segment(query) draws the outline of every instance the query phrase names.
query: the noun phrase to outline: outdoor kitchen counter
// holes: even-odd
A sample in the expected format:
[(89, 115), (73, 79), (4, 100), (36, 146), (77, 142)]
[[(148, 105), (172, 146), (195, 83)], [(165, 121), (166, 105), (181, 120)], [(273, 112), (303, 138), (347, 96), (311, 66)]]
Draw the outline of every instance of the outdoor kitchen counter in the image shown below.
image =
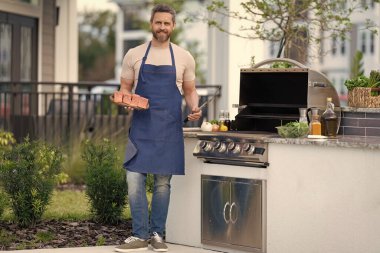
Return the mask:
[[(204, 248), (211, 248), (201, 243), (201, 224), (200, 203), (201, 175), (210, 175), (256, 179), (266, 181), (266, 226), (267, 246), (266, 253), (279, 253), (288, 252), (297, 253), (314, 252), (318, 253), (331, 252), (355, 253), (359, 252), (378, 253), (380, 248), (380, 241), (377, 237), (380, 233), (380, 186), (379, 182), (380, 174), (380, 138), (372, 137), (356, 137), (340, 136), (336, 139), (318, 140), (302, 138), (290, 139), (280, 138), (276, 135), (236, 133), (268, 143), (269, 166), (265, 169), (204, 163), (192, 155), (199, 136), (207, 133), (198, 131), (185, 132), (186, 176), (174, 177), (172, 181), (173, 192), (167, 229), (167, 238), (170, 242)], [(228, 135), (233, 133), (225, 132), (215, 132), (216, 135)], [(232, 253), (239, 252), (228, 249), (221, 249), (221, 251)], [(187, 231), (186, 235), (180, 231)], [(186, 195), (186, 204), (183, 203)]]
[[(269, 143), (286, 144), (306, 145), (310, 145), (330, 147), (358, 148), (363, 148), (375, 150), (380, 150), (380, 137), (371, 137), (349, 136), (337, 136), (337, 138), (331, 139), (320, 139), (298, 138), (282, 138), (275, 134), (244, 134), (247, 138), (251, 137), (257, 140)], [(210, 134), (210, 132), (192, 131), (184, 131), (184, 138), (197, 138), (201, 135), (205, 133)], [(227, 135), (232, 134), (236, 135), (236, 132), (215, 132), (215, 135)]]

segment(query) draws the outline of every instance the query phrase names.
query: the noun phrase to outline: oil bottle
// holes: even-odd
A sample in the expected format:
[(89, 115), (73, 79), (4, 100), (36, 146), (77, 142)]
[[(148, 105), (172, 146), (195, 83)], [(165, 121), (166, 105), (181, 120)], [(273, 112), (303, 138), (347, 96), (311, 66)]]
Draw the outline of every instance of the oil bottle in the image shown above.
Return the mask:
[(328, 96), (327, 100), (326, 109), (322, 115), (321, 118), (321, 125), (322, 135), (329, 137), (336, 137), (337, 132), (338, 120), (337, 116), (334, 111), (334, 105), (332, 102), (332, 98)]
[(319, 109), (317, 108), (313, 108), (311, 109), (312, 113), (312, 119), (310, 123), (310, 134), (313, 135), (321, 135), (321, 125), (319, 113)]

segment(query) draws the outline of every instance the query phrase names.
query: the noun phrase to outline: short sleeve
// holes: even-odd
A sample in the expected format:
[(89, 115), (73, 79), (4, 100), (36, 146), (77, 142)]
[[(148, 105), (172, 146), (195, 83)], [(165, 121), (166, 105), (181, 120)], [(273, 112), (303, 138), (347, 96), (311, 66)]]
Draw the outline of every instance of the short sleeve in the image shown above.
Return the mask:
[(184, 74), (183, 79), (185, 81), (194, 81), (195, 79), (195, 61), (192, 55), (188, 52), (187, 51), (187, 56), (186, 58)]
[(121, 73), (121, 78), (130, 80), (134, 80), (135, 79), (135, 75), (133, 66), (132, 61), (133, 63), (133, 59), (131, 50), (128, 50), (128, 51), (124, 57), (123, 59)]

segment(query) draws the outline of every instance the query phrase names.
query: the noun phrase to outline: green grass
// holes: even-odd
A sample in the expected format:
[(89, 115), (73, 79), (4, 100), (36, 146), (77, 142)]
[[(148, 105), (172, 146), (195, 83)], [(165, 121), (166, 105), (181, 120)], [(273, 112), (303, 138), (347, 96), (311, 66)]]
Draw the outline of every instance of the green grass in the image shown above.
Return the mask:
[(54, 191), (51, 202), (48, 206), (46, 211), (43, 216), (43, 219), (48, 219), (48, 220), (52, 219), (67, 220), (85, 220), (90, 218), (90, 206), (87, 198), (84, 191), (66, 190), (61, 191)]
[[(42, 219), (47, 220), (61, 220), (74, 221), (87, 220), (91, 219), (90, 206), (89, 202), (86, 196), (84, 191), (68, 190), (64, 190), (62, 191), (54, 191), (53, 193), (51, 202), (48, 206), (42, 218)], [(14, 220), (13, 216), (12, 211), (8, 208), (5, 212), (1, 220), (10, 221)], [(130, 212), (129, 207), (127, 204), (124, 210), (122, 218), (125, 219), (130, 219)], [(150, 193), (148, 197), (150, 200)]]

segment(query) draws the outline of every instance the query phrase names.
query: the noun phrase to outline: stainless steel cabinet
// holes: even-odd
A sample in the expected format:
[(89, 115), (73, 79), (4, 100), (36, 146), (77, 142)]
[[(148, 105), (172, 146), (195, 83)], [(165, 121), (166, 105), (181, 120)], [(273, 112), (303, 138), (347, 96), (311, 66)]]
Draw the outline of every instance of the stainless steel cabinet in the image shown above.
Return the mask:
[(251, 252), (265, 252), (265, 182), (260, 180), (246, 179), (202, 175), (202, 236), (201, 234), (202, 243), (225, 247), (235, 248)]

